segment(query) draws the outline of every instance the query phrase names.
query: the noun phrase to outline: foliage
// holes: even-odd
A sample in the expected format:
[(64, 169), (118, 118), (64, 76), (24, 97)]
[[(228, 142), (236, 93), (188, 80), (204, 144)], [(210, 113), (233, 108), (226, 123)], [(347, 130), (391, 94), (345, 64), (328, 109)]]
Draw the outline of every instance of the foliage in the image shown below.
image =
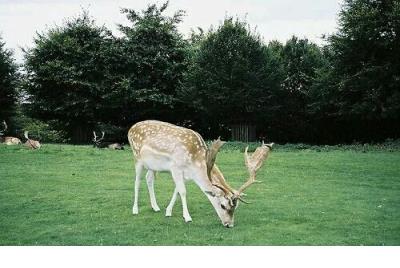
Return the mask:
[(226, 18), (223, 23), (215, 30), (210, 30), (205, 37), (194, 43), (196, 50), (181, 93), (185, 102), (190, 104), (194, 109), (203, 115), (205, 122), (213, 127), (223, 124), (227, 125), (235, 123), (250, 122), (255, 121), (257, 111), (267, 99), (264, 89), (266, 74), (265, 50), (260, 37), (248, 29), (247, 23), (231, 18)]
[(308, 135), (312, 135), (314, 131), (309, 112), (307, 108), (312, 102), (312, 88), (318, 75), (318, 71), (322, 68), (325, 60), (322, 51), (317, 45), (310, 42), (306, 39), (300, 39), (294, 36), (283, 45), (275, 41), (270, 43), (267, 48), (268, 52), (267, 60), (270, 67), (268, 71), (274, 75), (268, 80), (270, 87), (273, 85), (272, 96), (269, 101), (264, 103), (269, 108), (263, 112), (268, 115), (270, 119), (263, 121), (271, 126), (265, 132), (269, 134), (269, 138), (275, 140), (279, 138), (281, 141), (304, 140), (306, 141), (314, 139)]
[(26, 81), (26, 88), (32, 116), (42, 120), (56, 120), (63, 124), (63, 130), (67, 131), (74, 141), (83, 141), (87, 139), (90, 131), (102, 115), (101, 110), (108, 102), (107, 94), (113, 90), (114, 81), (107, 76), (112, 70), (108, 55), (109, 49), (112, 39), (111, 33), (103, 27), (96, 27), (86, 11), (78, 17), (65, 22), (63, 26), (53, 28), (44, 33), (38, 34), (34, 40), (35, 46), (27, 51), (25, 55)]
[[(262, 183), (250, 187), (245, 198), (253, 204), (240, 204), (235, 214), (235, 227), (231, 229), (224, 228), (208, 200), (195, 184), (187, 182), (188, 204), (194, 222), (187, 224), (183, 221), (179, 198), (171, 218), (166, 218), (163, 213), (152, 212), (144, 178), (142, 182), (140, 193), (140, 214), (136, 216), (131, 215), (134, 168), (131, 151), (98, 150), (89, 146), (54, 145), (44, 144), (40, 150), (32, 151), (20, 146), (13, 147), (0, 145), (0, 230), (0, 245), (7, 245), (399, 245), (400, 212), (399, 208), (400, 199), (399, 170), (400, 152), (377, 151), (364, 153), (351, 150), (320, 152), (313, 150), (273, 151), (258, 176)], [(222, 151), (217, 158), (217, 163), (228, 181), (235, 187), (242, 184), (248, 175), (244, 166), (242, 153), (237, 151)], [(158, 202), (161, 208), (166, 208), (175, 187), (169, 173), (159, 173), (156, 178), (155, 189)]]
[[(377, 143), (358, 143), (358, 142), (351, 144), (324, 145), (318, 145), (302, 143), (296, 143), (274, 144), (272, 150), (274, 152), (288, 152), (305, 151), (322, 152), (343, 151), (366, 152), (400, 152), (400, 140), (387, 139), (385, 141)], [(259, 145), (260, 147), (260, 142), (252, 142), (248, 143), (242, 142), (227, 142), (221, 149), (222, 152), (228, 152), (237, 151), (243, 153), (248, 145), (248, 152), (253, 152)]]
[(15, 126), (17, 136), (24, 140), (25, 140), (24, 131), (29, 131), (29, 137), (33, 139), (39, 140), (40, 142), (51, 143), (64, 143), (70, 141), (67, 137), (67, 133), (65, 131), (59, 130), (62, 127), (58, 126), (59, 122), (55, 120), (50, 120), (45, 122), (34, 118), (30, 118), (27, 114), (23, 109), (23, 107), (17, 106), (16, 113), (11, 119)]
[[(327, 78), (336, 82), (332, 100), (337, 104), (336, 114), (341, 120), (357, 126), (362, 130), (353, 133), (359, 139), (380, 139), (387, 137), (400, 135), (399, 129), (392, 126), (400, 124), (400, 92), (399, 88), (400, 76), (400, 18), (400, 2), (395, 0), (384, 1), (380, 0), (373, 1), (367, 0), (346, 0), (339, 15), (339, 31), (328, 38), (329, 47), (334, 55), (332, 62), (334, 68), (332, 75)], [(375, 128), (369, 128), (368, 125), (375, 125)], [(346, 134), (350, 136), (351, 132)]]
[[(88, 142), (92, 130), (104, 130), (108, 137), (121, 141), (126, 139), (126, 131), (135, 122), (146, 119), (159, 119), (195, 129), (206, 138), (223, 137), (227, 140), (234, 125), (255, 125), (258, 139), (266, 139), (281, 143), (298, 142), (326, 144), (381, 141), (400, 137), (400, 63), (400, 32), (400, 1), (345, 0), (340, 13), (338, 32), (326, 38), (327, 44), (320, 47), (306, 39), (294, 36), (285, 43), (274, 41), (265, 44), (260, 36), (244, 21), (228, 17), (220, 25), (205, 32), (200, 27), (185, 40), (178, 30), (185, 11), (179, 10), (170, 16), (165, 15), (169, 4), (151, 5), (140, 12), (125, 8), (120, 11), (129, 19), (128, 25), (119, 25), (122, 36), (116, 37), (104, 27), (98, 27), (85, 11), (77, 18), (67, 20), (63, 26), (53, 28), (35, 37), (34, 46), (26, 52), (24, 93), (22, 97), (28, 97), (29, 116), (47, 123), (51, 121), (74, 142)], [(14, 111), (16, 72), (10, 52), (2, 49), (3, 59), (11, 68), (10, 77), (2, 80), (10, 86), (0, 88), (7, 91), (7, 105), (1, 105), (2, 111)]]
[(400, 73), (400, 49), (399, 45), (400, 39), (400, 1), (384, 1), (346, 0), (340, 15), (339, 33), (330, 37), (331, 45), (335, 55), (335, 63), (336, 71), (341, 78), (341, 82), (339, 90), (339, 112), (345, 115), (349, 114), (357, 117), (378, 118), (391, 118), (400, 119), (400, 93), (399, 89)]
[(134, 10), (125, 8), (121, 10), (127, 17), (130, 23), (129, 26), (119, 25), (119, 29), (124, 35), (121, 41), (123, 52), (123, 68), (120, 70), (124, 77), (122, 91), (127, 93), (128, 104), (127, 108), (124, 112), (129, 119), (129, 123), (149, 118), (166, 120), (167, 121), (176, 121), (176, 117), (180, 115), (179, 111), (175, 109), (177, 104), (176, 96), (176, 92), (181, 83), (182, 77), (186, 67), (186, 43), (177, 30), (177, 25), (181, 22), (184, 12), (180, 9), (172, 17), (164, 15), (169, 3), (167, 2), (158, 7), (154, 4), (150, 5), (140, 13)]
[[(0, 122), (6, 120), (10, 126), (10, 117), (14, 114), (15, 110), (15, 105), (18, 96), (17, 87), (19, 76), (17, 72), (18, 67), (14, 61), (11, 51), (5, 48), (5, 44), (0, 36)], [(11, 128), (11, 126), (8, 127)]]

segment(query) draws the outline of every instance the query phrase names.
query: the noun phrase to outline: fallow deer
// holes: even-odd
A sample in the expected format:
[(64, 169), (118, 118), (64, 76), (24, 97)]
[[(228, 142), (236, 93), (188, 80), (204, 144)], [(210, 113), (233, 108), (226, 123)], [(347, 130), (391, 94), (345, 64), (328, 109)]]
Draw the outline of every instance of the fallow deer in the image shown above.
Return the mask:
[(24, 145), (30, 149), (40, 149), (41, 147), (41, 145), (39, 141), (30, 139), (28, 135), (28, 131), (26, 131), (25, 130), (24, 135), (27, 140)]
[(138, 203), (140, 181), (143, 168), (147, 169), (146, 179), (152, 207), (154, 211), (160, 211), (154, 192), (154, 180), (156, 171), (170, 171), (175, 184), (175, 189), (171, 200), (166, 209), (165, 216), (171, 216), (174, 204), (179, 193), (182, 203), (184, 220), (188, 222), (192, 221), (187, 206), (185, 180), (192, 179), (206, 195), (217, 213), (224, 227), (234, 227), (234, 213), (239, 201), (245, 202), (242, 197), (245, 189), (256, 182), (256, 174), (268, 156), (273, 144), (262, 144), (250, 157), (247, 147), (244, 154), (245, 164), (249, 173), (249, 179), (237, 190), (233, 189), (226, 181), (222, 173), (215, 163), (217, 153), (224, 142), (219, 139), (213, 142), (208, 148), (202, 137), (196, 131), (160, 121), (150, 120), (137, 123), (131, 127), (127, 135), (135, 158), (135, 179), (134, 202), (132, 210), (133, 214), (138, 214), (139, 210)]
[(93, 141), (94, 142), (93, 146), (99, 148), (107, 148), (115, 150), (124, 150), (123, 144), (112, 142), (103, 142), (104, 137), (106, 132), (102, 131), (102, 137), (100, 138), (98, 138), (95, 131), (93, 131), (93, 136), (94, 134)]
[(20, 139), (15, 137), (7, 136), (3, 136), (6, 131), (7, 131), (8, 127), (5, 121), (3, 121), (3, 123), (4, 127), (2, 131), (0, 131), (0, 143), (5, 143), (7, 145), (17, 145), (22, 143)]

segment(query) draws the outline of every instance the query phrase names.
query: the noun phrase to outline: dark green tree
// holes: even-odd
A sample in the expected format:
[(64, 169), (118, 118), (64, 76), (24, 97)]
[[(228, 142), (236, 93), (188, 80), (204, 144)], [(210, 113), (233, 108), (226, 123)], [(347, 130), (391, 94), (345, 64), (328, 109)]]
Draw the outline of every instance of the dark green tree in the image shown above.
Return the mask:
[(400, 136), (400, 85), (400, 0), (346, 0), (339, 15), (339, 29), (337, 33), (329, 37), (330, 47), (334, 54), (333, 61), (334, 72), (331, 78), (338, 81), (334, 99), (337, 105), (337, 114), (341, 121), (346, 122), (344, 127), (350, 138), (370, 140), (375, 138), (380, 139), (390, 136)]
[(15, 107), (18, 95), (17, 91), (18, 77), (18, 67), (13, 58), (13, 52), (5, 48), (5, 44), (0, 36), (0, 122), (6, 120), (10, 126), (10, 117), (14, 115), (15, 111)]
[(266, 63), (265, 72), (266, 78), (264, 82), (264, 102), (257, 117), (257, 128), (258, 136), (262, 138), (271, 139), (278, 141), (279, 139), (284, 140), (286, 130), (285, 130), (281, 121), (282, 113), (285, 113), (285, 97), (282, 93), (282, 84), (285, 78), (285, 69), (283, 53), (283, 44), (278, 41), (271, 41), (265, 47), (265, 57)]
[(110, 32), (106, 28), (96, 26), (93, 20), (89, 17), (87, 11), (78, 17), (70, 20), (62, 26), (53, 28), (46, 32), (37, 35), (34, 40), (34, 47), (26, 51), (25, 55), (26, 83), (25, 87), (28, 93), (29, 109), (32, 116), (45, 121), (52, 120), (57, 120), (60, 127), (68, 132), (74, 142), (82, 142), (89, 139), (91, 130), (96, 126), (97, 122), (105, 120), (104, 115), (105, 106), (112, 101), (108, 97), (118, 85), (117, 77), (112, 74), (112, 59), (113, 39)]
[(220, 129), (226, 127), (237, 124), (256, 124), (258, 115), (267, 98), (268, 92), (265, 92), (266, 72), (266, 65), (265, 48), (260, 37), (256, 34), (250, 31), (247, 23), (228, 17), (216, 30), (210, 30), (204, 39), (199, 41), (199, 47), (196, 52), (186, 78), (186, 83), (182, 90), (183, 99), (201, 114), (205, 125), (217, 132), (221, 133)]
[[(258, 128), (260, 132), (259, 135), (278, 141), (283, 142), (310, 141), (316, 138), (312, 118), (313, 112), (310, 111), (315, 108), (311, 103), (318, 101), (317, 97), (318, 93), (314, 93), (317, 89), (314, 90), (313, 86), (321, 69), (324, 65), (326, 61), (322, 52), (321, 48), (305, 39), (299, 39), (294, 36), (284, 44), (277, 41), (271, 41), (266, 47), (266, 77), (264, 89), (267, 98), (264, 103), (262, 111), (259, 118)], [(312, 109), (308, 106), (312, 105)]]
[(309, 92), (306, 110), (309, 121), (312, 124), (314, 132), (309, 132), (314, 136), (313, 143), (323, 143), (334, 144), (338, 142), (342, 142), (346, 140), (346, 138), (343, 132), (343, 127), (339, 123), (340, 119), (337, 112), (338, 108), (337, 101), (339, 80), (337, 75), (335, 73), (335, 69), (333, 65), (335, 55), (332, 51), (330, 46), (325, 46), (321, 48), (322, 54), (322, 64), (316, 69), (314, 78)]
[(313, 129), (307, 109), (310, 102), (310, 97), (312, 86), (317, 76), (317, 71), (324, 65), (324, 58), (320, 48), (306, 39), (299, 39), (294, 36), (286, 42), (282, 49), (283, 66), (285, 75), (281, 85), (281, 91), (278, 95), (282, 108), (278, 116), (281, 126), (285, 130), (284, 134), (288, 141), (298, 140), (306, 141), (310, 141), (315, 138), (312, 129)]
[(184, 14), (183, 10), (179, 10), (172, 16), (163, 15), (168, 6), (168, 1), (159, 7), (154, 4), (149, 6), (141, 12), (129, 9), (122, 9), (122, 13), (126, 14), (130, 24), (129, 26), (119, 25), (120, 30), (124, 35), (121, 40), (124, 58), (124, 63), (121, 73), (124, 77), (122, 86), (129, 103), (126, 104), (127, 109), (125, 113), (127, 118), (131, 123), (145, 119), (157, 119), (175, 122), (180, 118), (179, 104), (176, 98), (177, 91), (181, 84), (183, 75), (187, 65), (186, 56), (186, 43), (177, 30), (177, 26), (181, 21)]

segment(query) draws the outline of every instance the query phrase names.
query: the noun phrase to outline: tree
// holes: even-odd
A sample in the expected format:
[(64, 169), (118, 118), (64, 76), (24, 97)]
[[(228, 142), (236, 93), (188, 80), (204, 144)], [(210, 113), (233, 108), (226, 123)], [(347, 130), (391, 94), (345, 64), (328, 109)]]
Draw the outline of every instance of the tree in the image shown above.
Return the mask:
[(306, 112), (310, 123), (313, 127), (313, 131), (309, 132), (314, 136), (312, 142), (334, 144), (338, 142), (342, 142), (346, 140), (346, 138), (343, 134), (343, 126), (339, 125), (339, 118), (337, 112), (337, 96), (339, 80), (335, 73), (333, 64), (335, 56), (330, 47), (331, 46), (324, 46), (321, 50), (322, 53), (321, 64), (315, 71), (315, 76), (307, 97), (308, 99), (306, 108)]
[(5, 120), (9, 123), (11, 116), (13, 116), (15, 112), (15, 107), (18, 95), (17, 91), (18, 75), (17, 69), (18, 70), (17, 64), (14, 62), (13, 55), (12, 51), (5, 48), (5, 44), (0, 36), (0, 119), (1, 121)]
[(262, 106), (260, 119), (258, 123), (258, 127), (260, 131), (260, 135), (279, 142), (310, 141), (316, 138), (315, 136), (313, 124), (309, 106), (314, 100), (313, 86), (320, 70), (325, 62), (324, 56), (320, 48), (315, 44), (311, 43), (306, 39), (300, 39), (294, 36), (284, 44), (277, 41), (271, 41), (266, 47), (266, 77), (264, 89), (267, 98)]
[(282, 82), (279, 97), (283, 109), (278, 116), (282, 126), (285, 130), (285, 135), (287, 140), (312, 140), (313, 133), (309, 115), (306, 107), (309, 105), (312, 86), (317, 76), (317, 71), (323, 66), (324, 58), (320, 48), (306, 39), (299, 39), (294, 36), (286, 42), (282, 49), (282, 54), (285, 76)]
[(35, 47), (25, 51), (26, 87), (31, 114), (35, 117), (44, 121), (57, 120), (62, 128), (68, 132), (74, 142), (82, 142), (88, 140), (91, 131), (98, 122), (104, 119), (103, 107), (110, 101), (108, 97), (117, 84), (110, 73), (112, 71), (109, 53), (113, 40), (110, 32), (105, 27), (97, 27), (86, 11), (80, 16), (66, 22), (63, 26), (54, 28), (45, 33), (37, 34), (34, 40)]
[(400, 136), (400, 129), (394, 126), (400, 124), (400, 92), (399, 88), (400, 76), (400, 2), (396, 0), (346, 0), (339, 15), (339, 29), (337, 33), (329, 37), (330, 46), (334, 56), (333, 60), (334, 76), (338, 81), (336, 94), (337, 114), (340, 120), (347, 123), (345, 130), (351, 138), (361, 138), (365, 140), (380, 139), (390, 136)]
[(284, 106), (285, 100), (285, 96), (283, 96), (281, 87), (285, 77), (285, 68), (283, 52), (284, 45), (278, 41), (271, 41), (265, 47), (265, 56), (266, 64), (265, 71), (266, 79), (264, 83), (264, 93), (265, 99), (259, 111), (257, 124), (258, 134), (262, 139), (271, 139), (275, 141), (285, 139), (285, 135), (286, 129), (282, 126), (281, 117), (285, 112), (286, 107)]
[(204, 39), (200, 41), (200, 45), (193, 58), (193, 62), (187, 75), (182, 95), (186, 102), (203, 115), (204, 123), (215, 130), (234, 125), (243, 124), (247, 125), (256, 123), (258, 114), (267, 97), (264, 90), (266, 78), (266, 72), (265, 49), (259, 36), (249, 30), (247, 23), (228, 17), (216, 30), (210, 30)]
[(168, 6), (168, 1), (160, 7), (154, 4), (149, 6), (140, 13), (130, 9), (122, 8), (122, 13), (126, 14), (131, 24), (127, 26), (119, 25), (119, 29), (124, 35), (121, 41), (125, 63), (121, 71), (124, 77), (123, 90), (126, 94), (129, 101), (126, 115), (131, 123), (137, 121), (150, 118), (176, 122), (180, 114), (179, 109), (177, 109), (178, 102), (176, 98), (177, 90), (181, 84), (184, 71), (186, 70), (186, 43), (178, 32), (177, 26), (181, 21), (184, 14), (183, 10), (179, 10), (172, 16), (165, 16), (164, 13)]

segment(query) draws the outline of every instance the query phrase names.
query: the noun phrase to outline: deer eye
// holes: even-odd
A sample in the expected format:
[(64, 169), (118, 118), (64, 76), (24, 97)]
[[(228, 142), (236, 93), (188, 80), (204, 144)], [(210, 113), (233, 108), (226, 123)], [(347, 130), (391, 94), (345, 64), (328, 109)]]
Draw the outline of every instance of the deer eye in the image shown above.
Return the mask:
[(226, 210), (226, 207), (225, 206), (221, 204), (221, 208), (225, 210)]

